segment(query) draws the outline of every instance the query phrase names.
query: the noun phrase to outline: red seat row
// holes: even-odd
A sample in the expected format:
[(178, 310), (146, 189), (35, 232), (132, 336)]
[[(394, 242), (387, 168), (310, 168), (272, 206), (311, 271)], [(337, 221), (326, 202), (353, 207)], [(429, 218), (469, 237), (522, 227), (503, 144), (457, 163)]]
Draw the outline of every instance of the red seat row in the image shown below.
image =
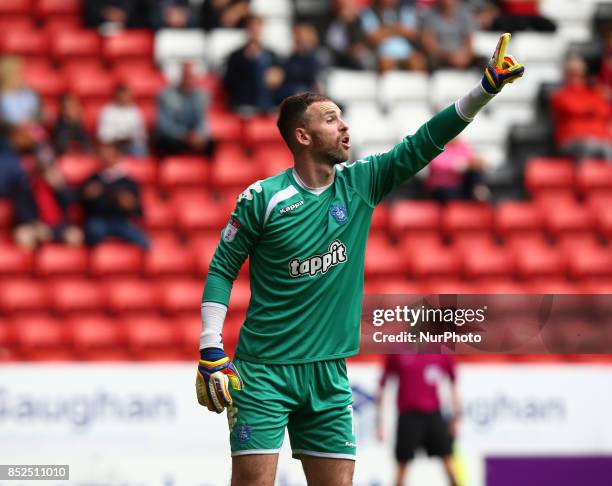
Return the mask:
[[(97, 280), (82, 278), (60, 278), (45, 281), (22, 277), (0, 283), (0, 312), (8, 315), (53, 312), (59, 315), (72, 315), (80, 313), (107, 312), (118, 314), (150, 312), (170, 315), (185, 314), (199, 315), (199, 311), (204, 283), (204, 279), (184, 278), (167, 278), (150, 281), (132, 277)], [(250, 299), (249, 281), (241, 277), (234, 283), (230, 304), (232, 313), (244, 313)]]
[(37, 17), (43, 19), (50, 16), (57, 15), (72, 15), (76, 16), (80, 14), (82, 0), (11, 0), (4, 2), (0, 2), (0, 16), (11, 15), (18, 15), (29, 16), (33, 14)]
[(27, 58), (46, 59), (50, 56), (57, 62), (64, 62), (68, 60), (85, 60), (90, 59), (96, 61), (103, 58), (111, 62), (121, 60), (136, 59), (151, 60), (153, 56), (153, 50), (154, 34), (148, 30), (127, 30), (103, 37), (95, 30), (77, 29), (70, 29), (58, 30), (51, 35), (44, 30), (14, 27), (6, 29), (0, 39), (0, 53), (4, 54), (19, 55)]
[(604, 160), (587, 160), (576, 166), (570, 159), (556, 158), (543, 158), (539, 157), (528, 161), (525, 173), (525, 184), (527, 188), (535, 197), (539, 194), (551, 193), (558, 198), (565, 197), (573, 198), (575, 193), (585, 195), (595, 192), (604, 192), (610, 194), (612, 190), (612, 165)]
[[(103, 360), (107, 361), (144, 360), (192, 360), (197, 358), (201, 328), (200, 318), (196, 316), (169, 320), (149, 313), (117, 318), (110, 318), (102, 314), (83, 315), (65, 319), (60, 319), (42, 314), (17, 317), (0, 322), (0, 361), (20, 359), (29, 361), (54, 360)], [(223, 336), (225, 349), (229, 351), (233, 349), (237, 341), (241, 319), (228, 318), (224, 326)]]

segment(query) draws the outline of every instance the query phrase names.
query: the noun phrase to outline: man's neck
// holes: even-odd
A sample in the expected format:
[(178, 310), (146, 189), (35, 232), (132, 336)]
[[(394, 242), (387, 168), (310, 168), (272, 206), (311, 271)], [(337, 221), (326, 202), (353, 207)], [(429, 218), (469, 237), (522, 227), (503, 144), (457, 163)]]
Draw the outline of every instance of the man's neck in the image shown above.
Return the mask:
[(309, 188), (314, 189), (327, 186), (334, 182), (335, 170), (332, 165), (321, 163), (309, 158), (304, 159), (296, 159), (295, 161), (294, 168), (304, 185), (305, 185)]

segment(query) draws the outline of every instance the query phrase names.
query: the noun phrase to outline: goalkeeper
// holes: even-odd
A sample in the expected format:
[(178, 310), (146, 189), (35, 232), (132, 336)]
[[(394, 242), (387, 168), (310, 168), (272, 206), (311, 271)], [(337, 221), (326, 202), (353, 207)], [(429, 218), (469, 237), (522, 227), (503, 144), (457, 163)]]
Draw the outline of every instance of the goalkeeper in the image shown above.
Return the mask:
[[(196, 387), (198, 403), (220, 414), (227, 406), (232, 456), (232, 486), (273, 486), (279, 453), (287, 427), (293, 456), (301, 460), (308, 484), (324, 486), (347, 486), (352, 484), (356, 447), (352, 419), (352, 397), (344, 358), (358, 353), (366, 241), (373, 210), (386, 195), (443, 151), (445, 145), (462, 131), (483, 107), (507, 84), (522, 76), (524, 68), (505, 52), (510, 36), (504, 33), (480, 83), (466, 95), (422, 125), (414, 135), (408, 136), (388, 152), (348, 163), (350, 145), (349, 132), (336, 103), (321, 94), (302, 93), (283, 100), (277, 125), (294, 158), (294, 167), (266, 180), (255, 182), (240, 195), (210, 265), (201, 307), (203, 324)], [(250, 257), (251, 300), (232, 362), (223, 350), (222, 329), (233, 282), (246, 258)]]

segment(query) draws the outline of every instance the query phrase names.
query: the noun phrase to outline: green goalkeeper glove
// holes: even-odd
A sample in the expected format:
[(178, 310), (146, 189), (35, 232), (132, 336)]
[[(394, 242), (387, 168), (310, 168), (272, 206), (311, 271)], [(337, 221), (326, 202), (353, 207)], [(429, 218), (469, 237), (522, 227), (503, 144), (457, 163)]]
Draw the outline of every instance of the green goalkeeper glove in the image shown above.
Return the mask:
[(517, 61), (513, 56), (506, 54), (506, 50), (511, 36), (510, 32), (501, 35), (494, 53), (486, 68), (482, 81), (482, 85), (487, 92), (491, 94), (498, 94), (507, 83), (511, 83), (523, 75), (525, 70), (524, 66)]

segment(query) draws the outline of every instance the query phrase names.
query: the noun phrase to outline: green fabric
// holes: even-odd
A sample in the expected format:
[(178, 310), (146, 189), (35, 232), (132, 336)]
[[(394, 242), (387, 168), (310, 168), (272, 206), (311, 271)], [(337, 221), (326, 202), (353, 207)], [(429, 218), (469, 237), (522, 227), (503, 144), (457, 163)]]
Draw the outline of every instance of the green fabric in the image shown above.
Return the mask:
[(274, 451), (281, 448), (287, 426), (294, 458), (304, 451), (337, 457), (353, 458), (356, 452), (352, 408), (352, 395), (344, 359), (291, 365), (268, 365), (235, 359), (234, 362), (246, 385), (241, 391), (232, 391), (233, 405), (227, 410), (232, 454), (248, 451)]
[(373, 208), (390, 192), (421, 169), (443, 150), (443, 145), (467, 125), (456, 113), (454, 107), (449, 107), (434, 117), (411, 136), (407, 136), (389, 152), (370, 156), (352, 163), (344, 163), (337, 166), (334, 184), (318, 196), (298, 185), (291, 169), (252, 185), (240, 196), (211, 263), (203, 300), (227, 304), (232, 283), (246, 258), (250, 257), (250, 277), (251, 301), (240, 334), (235, 356), (245, 360), (267, 363), (299, 363), (339, 358), (357, 354), (359, 350), (361, 306), (363, 287), (365, 249)]

